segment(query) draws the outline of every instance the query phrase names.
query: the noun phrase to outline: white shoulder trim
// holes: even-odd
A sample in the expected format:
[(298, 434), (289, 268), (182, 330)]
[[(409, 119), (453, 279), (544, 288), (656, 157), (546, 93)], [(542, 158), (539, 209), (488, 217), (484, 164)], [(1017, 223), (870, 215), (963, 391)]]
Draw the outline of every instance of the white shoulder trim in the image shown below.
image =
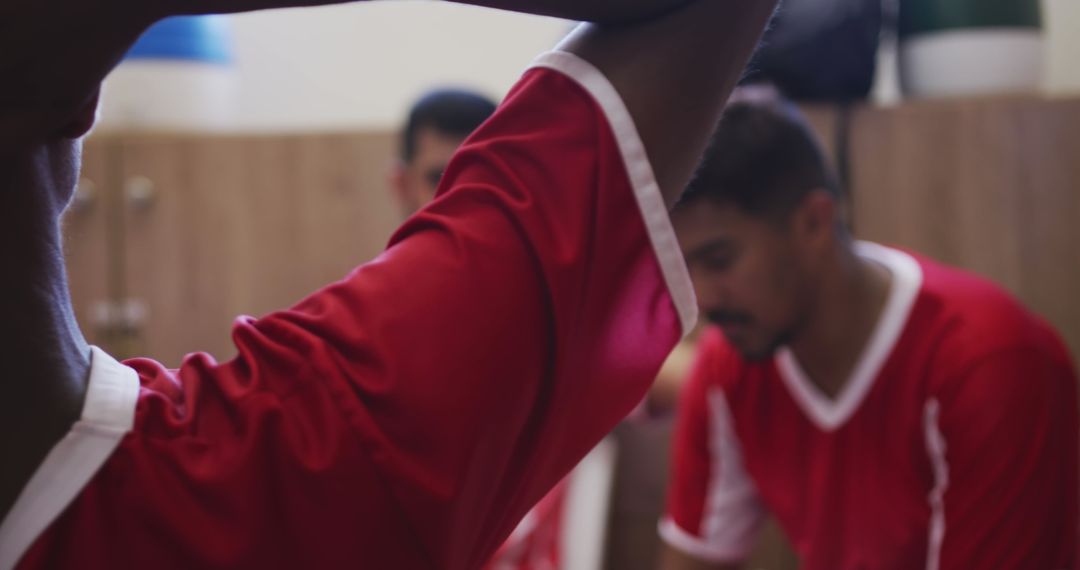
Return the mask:
[(831, 399), (820, 391), (804, 370), (789, 347), (783, 347), (777, 352), (776, 363), (781, 378), (796, 402), (811, 421), (824, 431), (832, 431), (842, 425), (853, 415), (868, 393), (903, 333), (913, 306), (922, 287), (923, 279), (922, 269), (916, 260), (905, 252), (868, 242), (857, 242), (855, 250), (861, 257), (880, 263), (891, 272), (893, 279), (886, 303), (871, 335), (848, 380), (835, 399)]
[(97, 347), (92, 347), (91, 370), (82, 415), (65, 437), (54, 446), (29, 481), (0, 525), (0, 570), (11, 570), (35, 541), (75, 498), (110, 456), (123, 436), (132, 429), (139, 390), (139, 380), (134, 370), (121, 364)]
[(540, 55), (529, 68), (542, 67), (557, 71), (576, 81), (591, 95), (604, 112), (622, 156), (635, 197), (666, 284), (680, 319), (684, 336), (692, 331), (697, 320), (698, 308), (690, 278), (646, 150), (630, 114), (618, 92), (600, 70), (585, 60), (569, 52), (553, 51)]

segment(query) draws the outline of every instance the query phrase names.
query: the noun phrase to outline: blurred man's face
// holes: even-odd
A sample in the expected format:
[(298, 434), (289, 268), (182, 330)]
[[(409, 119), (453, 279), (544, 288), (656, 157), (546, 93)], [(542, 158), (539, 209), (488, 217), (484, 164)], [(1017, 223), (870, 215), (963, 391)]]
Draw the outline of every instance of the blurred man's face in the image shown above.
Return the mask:
[(421, 208), (433, 199), (441, 177), (454, 153), (464, 140), (464, 137), (449, 135), (438, 131), (431, 127), (424, 127), (417, 131), (415, 153), (412, 162), (400, 166), (400, 171), (396, 174), (395, 189), (403, 212), (408, 215)]
[(790, 340), (804, 317), (813, 285), (804, 266), (803, 253), (792, 232), (784, 223), (750, 216), (732, 205), (721, 205), (705, 198), (677, 207), (672, 218), (681, 247), (684, 253), (702, 312), (710, 322), (720, 326), (731, 345), (750, 361), (768, 358), (777, 348)]

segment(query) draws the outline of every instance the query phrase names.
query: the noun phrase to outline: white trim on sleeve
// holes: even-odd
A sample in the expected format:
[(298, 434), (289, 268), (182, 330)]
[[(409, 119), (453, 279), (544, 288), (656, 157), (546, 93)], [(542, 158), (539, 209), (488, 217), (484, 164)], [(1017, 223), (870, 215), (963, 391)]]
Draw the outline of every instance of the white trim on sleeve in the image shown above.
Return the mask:
[(569, 52), (553, 51), (540, 55), (529, 68), (542, 67), (557, 71), (574, 80), (590, 94), (604, 112), (622, 156), (635, 197), (666, 284), (680, 319), (684, 336), (693, 330), (698, 314), (697, 304), (685, 262), (678, 244), (665, 204), (644, 146), (631, 116), (618, 92), (601, 71), (585, 60)]
[(91, 371), (81, 417), (72, 427), (68, 434), (55, 445), (35, 472), (0, 525), (0, 570), (12, 569), (34, 542), (76, 497), (114, 451), (123, 436), (132, 429), (139, 390), (139, 381), (136, 373), (96, 347), (92, 347)]
[(739, 562), (747, 559), (759, 538), (759, 532), (766, 513), (751, 477), (745, 470), (740, 444), (732, 422), (731, 410), (721, 389), (713, 387), (706, 393), (709, 414), (708, 443), (711, 462), (703, 512), (698, 537), (681, 528), (669, 515), (660, 524), (659, 531), (661, 538), (671, 546), (705, 562)]
[(705, 562), (716, 563), (735, 563), (744, 561), (748, 554), (741, 549), (728, 549), (723, 546), (713, 544), (683, 529), (669, 516), (665, 516), (658, 525), (658, 531), (661, 538), (666, 544), (694, 558)]
[(722, 545), (725, 552), (736, 553), (743, 557), (748, 556), (758, 539), (758, 532), (765, 515), (765, 510), (758, 497), (757, 490), (750, 475), (745, 470), (740, 443), (734, 428), (731, 410), (722, 389), (711, 386), (706, 394), (709, 413), (709, 445), (712, 462), (707, 491), (706, 506), (701, 523), (701, 536), (713, 545)]
[(934, 485), (928, 497), (928, 502), (931, 508), (927, 553), (927, 570), (938, 570), (940, 565), (940, 557), (946, 529), (944, 496), (948, 488), (949, 480), (949, 468), (946, 456), (947, 446), (940, 428), (940, 406), (938, 400), (932, 399), (926, 403), (924, 411), (924, 434), (927, 453), (931, 462), (934, 478)]

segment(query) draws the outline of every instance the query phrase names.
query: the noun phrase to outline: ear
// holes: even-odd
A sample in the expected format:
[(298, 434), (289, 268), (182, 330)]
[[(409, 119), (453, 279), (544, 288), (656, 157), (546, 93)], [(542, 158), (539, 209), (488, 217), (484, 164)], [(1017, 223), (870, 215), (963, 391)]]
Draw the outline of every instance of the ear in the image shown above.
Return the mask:
[(812, 191), (806, 195), (794, 213), (793, 225), (798, 241), (806, 246), (819, 251), (831, 244), (834, 238), (838, 212), (836, 202), (826, 191), (818, 189)]
[(413, 213), (416, 209), (416, 199), (410, 192), (407, 181), (406, 165), (400, 160), (395, 160), (387, 172), (387, 182), (393, 198), (402, 213), (403, 217), (407, 217)]
[(397, 198), (405, 192), (405, 164), (399, 159), (395, 159), (387, 170), (387, 182), (392, 194)]

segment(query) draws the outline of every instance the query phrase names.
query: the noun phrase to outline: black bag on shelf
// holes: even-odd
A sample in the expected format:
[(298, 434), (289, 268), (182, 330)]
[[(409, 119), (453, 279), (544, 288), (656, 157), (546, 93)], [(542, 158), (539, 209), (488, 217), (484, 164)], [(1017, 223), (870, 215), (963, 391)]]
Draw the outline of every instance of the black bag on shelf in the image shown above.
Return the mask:
[(770, 82), (786, 96), (798, 101), (843, 102), (867, 98), (873, 84), (879, 40), (883, 21), (882, 0), (784, 0), (749, 65), (742, 84)]

